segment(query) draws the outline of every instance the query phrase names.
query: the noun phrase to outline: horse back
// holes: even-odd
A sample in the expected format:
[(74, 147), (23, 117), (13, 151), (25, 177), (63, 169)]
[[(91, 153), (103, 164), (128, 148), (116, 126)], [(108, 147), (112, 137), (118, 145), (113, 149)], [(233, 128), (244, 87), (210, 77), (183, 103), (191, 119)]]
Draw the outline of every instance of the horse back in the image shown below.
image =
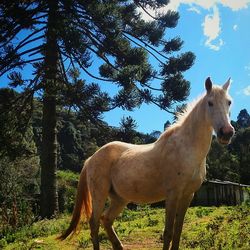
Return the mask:
[(129, 149), (136, 146), (136, 145), (131, 144), (117, 141), (113, 141), (103, 146), (98, 150), (89, 158), (85, 164), (87, 166), (85, 166), (87, 171), (88, 179), (92, 181), (89, 182), (93, 182), (94, 179), (96, 184), (103, 182), (99, 179), (110, 181), (110, 172), (112, 167), (118, 160), (123, 153)]

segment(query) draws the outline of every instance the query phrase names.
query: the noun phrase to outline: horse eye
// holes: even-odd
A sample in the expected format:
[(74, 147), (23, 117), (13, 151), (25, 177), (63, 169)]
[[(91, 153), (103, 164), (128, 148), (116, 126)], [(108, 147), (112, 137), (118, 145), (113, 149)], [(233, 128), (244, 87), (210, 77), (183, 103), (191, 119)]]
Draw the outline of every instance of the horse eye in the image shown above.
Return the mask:
[(231, 105), (231, 101), (229, 99), (228, 103), (229, 107)]
[(213, 105), (214, 104), (210, 101), (208, 101), (208, 104), (211, 108)]

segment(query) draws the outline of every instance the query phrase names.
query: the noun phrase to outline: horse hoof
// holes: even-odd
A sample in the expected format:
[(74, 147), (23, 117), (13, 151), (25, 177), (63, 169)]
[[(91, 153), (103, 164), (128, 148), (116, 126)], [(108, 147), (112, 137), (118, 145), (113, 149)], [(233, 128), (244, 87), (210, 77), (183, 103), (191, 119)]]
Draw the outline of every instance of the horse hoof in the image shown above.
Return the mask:
[(113, 250), (124, 250), (124, 249), (123, 245), (121, 245), (113, 247)]

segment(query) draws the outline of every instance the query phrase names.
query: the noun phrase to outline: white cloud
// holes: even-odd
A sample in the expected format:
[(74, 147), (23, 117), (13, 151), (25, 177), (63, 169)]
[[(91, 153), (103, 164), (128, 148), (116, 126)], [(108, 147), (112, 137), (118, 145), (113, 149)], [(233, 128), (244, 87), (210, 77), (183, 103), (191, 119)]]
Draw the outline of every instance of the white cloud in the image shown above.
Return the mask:
[(238, 28), (238, 25), (234, 24), (236, 25), (233, 25), (233, 29), (235, 32)]
[(250, 62), (248, 65), (244, 67), (246, 69), (244, 70), (250, 71)]
[(243, 89), (243, 94), (247, 96), (250, 96), (250, 85), (247, 86), (247, 87)]
[(190, 11), (194, 12), (198, 14), (201, 14), (201, 12), (198, 8), (193, 6), (194, 7), (191, 7), (187, 10)]
[(207, 10), (215, 6), (220, 4), (231, 9), (231, 10), (236, 11), (245, 8), (247, 8), (250, 3), (250, 0), (171, 0), (167, 7), (166, 8), (174, 10), (178, 10), (179, 6), (182, 4), (187, 4), (191, 6), (198, 6), (204, 9), (208, 9)]
[(211, 41), (207, 40), (205, 43), (206, 46), (213, 50), (218, 51), (220, 50), (221, 46), (225, 44), (223, 40), (222, 39), (218, 39), (220, 40), (216, 43), (218, 44), (212, 44)]
[(205, 19), (203, 25), (202, 23), (203, 28), (203, 32), (207, 39), (205, 43), (206, 46), (216, 51), (218, 51), (220, 48), (224, 43), (222, 39), (219, 39), (219, 40), (215, 45), (214, 40), (217, 39), (221, 31), (220, 22), (220, 18), (219, 11), (217, 6), (214, 6), (213, 9), (213, 14), (209, 14), (205, 16)]
[[(250, 4), (250, 0), (170, 0), (170, 3), (165, 7), (156, 11), (159, 13), (165, 12), (168, 10), (173, 10), (177, 11), (181, 4), (189, 5), (188, 11), (192, 11), (198, 13), (196, 14), (201, 14), (201, 8), (210, 11), (214, 11), (210, 14), (206, 15), (204, 21), (202, 25), (204, 34), (207, 38), (205, 45), (211, 49), (218, 51), (224, 43), (222, 39), (215, 41), (219, 36), (221, 32), (220, 16), (218, 6), (223, 5), (221, 6), (229, 8), (233, 11), (237, 11), (244, 8), (248, 8)], [(143, 10), (139, 10), (142, 14), (143, 18), (146, 20), (152, 20)], [(155, 11), (151, 10), (148, 10), (149, 14), (156, 15)], [(238, 27), (236, 24), (232, 27), (236, 31)]]
[(234, 11), (237, 11), (244, 8), (247, 8), (250, 3), (250, 0), (220, 0), (222, 1), (218, 1), (216, 2), (220, 3), (225, 6), (228, 7)]
[(243, 68), (248, 72), (248, 76), (250, 76), (250, 63)]

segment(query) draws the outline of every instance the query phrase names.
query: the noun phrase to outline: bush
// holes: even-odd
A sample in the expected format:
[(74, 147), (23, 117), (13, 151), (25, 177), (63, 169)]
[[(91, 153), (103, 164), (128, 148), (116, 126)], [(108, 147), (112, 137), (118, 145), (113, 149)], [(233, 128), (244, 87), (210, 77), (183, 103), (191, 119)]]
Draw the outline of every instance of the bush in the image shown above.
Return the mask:
[(63, 171), (61, 170), (57, 172), (58, 180), (58, 187), (59, 207), (59, 211), (62, 212), (72, 212), (74, 207), (75, 200), (77, 188), (78, 178), (79, 180), (79, 174), (77, 174), (71, 171)]
[(0, 161), (1, 166), (0, 171), (0, 201), (1, 205), (0, 210), (0, 216), (2, 219), (0, 226), (0, 238), (1, 238), (16, 231), (20, 227), (31, 224), (35, 219), (37, 215), (38, 207), (38, 200), (35, 199), (36, 195), (39, 191), (38, 180), (37, 176), (38, 172), (38, 162), (36, 157), (31, 157), (27, 159), (21, 157), (16, 159), (12, 161), (7, 157), (3, 157)]

